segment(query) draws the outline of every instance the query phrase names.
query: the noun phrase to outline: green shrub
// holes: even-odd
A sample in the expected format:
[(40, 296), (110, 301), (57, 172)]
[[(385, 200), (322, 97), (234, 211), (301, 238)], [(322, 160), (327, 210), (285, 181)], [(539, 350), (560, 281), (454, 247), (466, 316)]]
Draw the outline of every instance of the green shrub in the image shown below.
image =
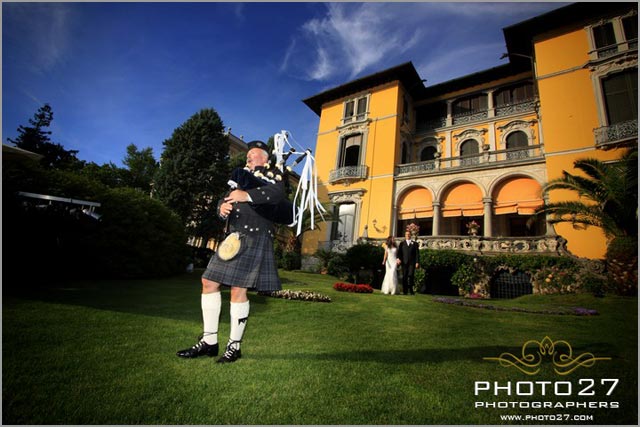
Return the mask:
[(418, 292), (422, 291), (424, 286), (425, 286), (426, 272), (423, 268), (419, 268), (415, 270), (414, 277), (414, 286), (415, 284), (414, 292)]
[(321, 268), (326, 269), (328, 268), (329, 261), (330, 261), (333, 255), (333, 251), (332, 253), (330, 249), (324, 249), (320, 248), (322, 249), (318, 249), (314, 255), (316, 257), (321, 260)]
[(638, 243), (637, 236), (620, 236), (611, 241), (608, 246), (606, 256), (606, 264), (611, 284), (617, 293), (623, 295), (637, 295), (638, 287)]
[(338, 278), (342, 280), (349, 280), (351, 277), (345, 254), (334, 253), (333, 254), (327, 265), (327, 273)]
[(384, 250), (382, 247), (366, 243), (364, 244), (357, 244), (349, 248), (346, 252), (346, 259), (351, 273), (354, 274), (362, 269), (375, 270), (380, 267), (384, 254)]
[(424, 280), (426, 285), (424, 288), (425, 292), (429, 291), (434, 294), (455, 295), (459, 294), (458, 288), (452, 284), (451, 280), (454, 274), (461, 265), (473, 262), (473, 256), (466, 254), (450, 250), (437, 250), (423, 249), (419, 251), (420, 265), (426, 276)]
[(299, 270), (301, 266), (301, 255), (294, 251), (288, 251), (283, 254), (281, 258), (281, 264), (282, 264), (281, 268), (288, 271), (295, 270)]
[(180, 219), (162, 203), (137, 190), (122, 188), (107, 190), (102, 199), (100, 226), (95, 235), (94, 247), (96, 251), (96, 270), (103, 275), (110, 277), (140, 278), (145, 277), (163, 277), (183, 272), (189, 262), (189, 249), (185, 246), (186, 236)]

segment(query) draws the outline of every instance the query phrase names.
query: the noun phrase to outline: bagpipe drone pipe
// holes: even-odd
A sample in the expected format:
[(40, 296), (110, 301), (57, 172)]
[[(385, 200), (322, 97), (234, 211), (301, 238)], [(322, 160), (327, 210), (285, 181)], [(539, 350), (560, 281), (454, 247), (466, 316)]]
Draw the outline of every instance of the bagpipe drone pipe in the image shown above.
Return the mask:
[[(276, 170), (271, 170), (270, 167), (261, 166), (252, 171), (247, 168), (236, 168), (232, 171), (230, 179), (228, 183), (231, 189), (249, 190), (268, 185), (281, 185), (288, 186), (286, 173)], [(252, 204), (253, 209), (261, 216), (277, 224), (291, 225), (295, 223), (295, 207), (293, 203), (285, 197), (284, 199), (277, 203), (273, 204)]]
[[(289, 186), (289, 174), (300, 162), (304, 161), (293, 201), (286, 198), (275, 204), (267, 204), (253, 205), (254, 210), (263, 217), (275, 223), (287, 225), (291, 227), (297, 226), (296, 236), (302, 233), (302, 222), (305, 211), (309, 209), (310, 219), (310, 227), (314, 230), (315, 211), (324, 219), (323, 213), (327, 212), (317, 199), (317, 173), (314, 166), (315, 162), (310, 150), (306, 149), (300, 152), (291, 147), (289, 140), (291, 134), (284, 130), (274, 135), (274, 149), (272, 153), (275, 157), (275, 167), (270, 161), (265, 166), (257, 167), (252, 171), (247, 167), (233, 169), (229, 183), (231, 190), (236, 189), (247, 190), (266, 185), (284, 185), (287, 190)], [(286, 161), (293, 154), (299, 155), (290, 166), (286, 166)], [(289, 151), (284, 152), (284, 145), (290, 145)]]

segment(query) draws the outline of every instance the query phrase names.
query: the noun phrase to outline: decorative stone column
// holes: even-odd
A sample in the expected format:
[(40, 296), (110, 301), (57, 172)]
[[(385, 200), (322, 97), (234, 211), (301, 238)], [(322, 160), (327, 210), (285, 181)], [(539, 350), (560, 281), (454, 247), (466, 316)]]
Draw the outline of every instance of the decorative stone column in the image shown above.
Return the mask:
[(492, 118), (495, 117), (494, 96), (494, 90), (489, 90), (485, 92), (487, 94), (488, 106), (488, 118)]
[(484, 212), (484, 226), (483, 237), (492, 237), (492, 198), (488, 197), (483, 198)]
[(435, 201), (432, 203), (433, 209), (433, 216), (432, 235), (434, 236), (438, 236), (439, 234), (440, 222), (440, 202)]

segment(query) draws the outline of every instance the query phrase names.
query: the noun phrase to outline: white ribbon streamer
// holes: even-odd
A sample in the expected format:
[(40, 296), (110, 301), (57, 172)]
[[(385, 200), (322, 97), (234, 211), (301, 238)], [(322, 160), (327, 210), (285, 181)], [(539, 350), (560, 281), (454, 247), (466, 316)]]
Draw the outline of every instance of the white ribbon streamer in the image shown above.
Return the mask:
[[(302, 152), (297, 152), (291, 145), (289, 139), (290, 133), (284, 129), (279, 133), (274, 135), (274, 151), (279, 167), (284, 164), (283, 154), (285, 145), (289, 145), (291, 148), (290, 154), (304, 155), (304, 163), (294, 198), (293, 203), (293, 208), (294, 222), (288, 226), (292, 227), (297, 225), (296, 234), (298, 237), (302, 232), (302, 226), (305, 210), (309, 210), (311, 229), (315, 229), (315, 214), (317, 210), (324, 222), (325, 220), (323, 214), (327, 212), (317, 198), (317, 170), (315, 166), (315, 159), (311, 154), (311, 150), (307, 149)], [(299, 207), (296, 213), (296, 203)], [(299, 158), (296, 163), (301, 160)]]

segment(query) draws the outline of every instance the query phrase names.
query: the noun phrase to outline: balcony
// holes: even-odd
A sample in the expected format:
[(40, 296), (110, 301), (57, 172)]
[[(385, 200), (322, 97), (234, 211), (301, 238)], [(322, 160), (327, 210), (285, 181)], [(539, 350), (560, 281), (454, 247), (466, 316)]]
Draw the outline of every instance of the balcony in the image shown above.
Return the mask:
[(631, 120), (615, 124), (610, 126), (606, 126), (594, 129), (595, 144), (597, 148), (608, 148), (614, 145), (618, 145), (629, 142), (633, 140), (637, 143), (638, 131), (638, 124), (637, 120)]
[(455, 125), (466, 124), (479, 121), (485, 120), (489, 117), (487, 109), (483, 111), (478, 111), (467, 113), (461, 113), (452, 115), (453, 124)]
[(537, 104), (537, 99), (533, 98), (516, 103), (502, 105), (495, 107), (495, 117), (502, 117), (511, 115), (531, 112), (535, 111)]
[(590, 52), (591, 59), (603, 59), (611, 57), (616, 55), (621, 52), (625, 52), (631, 50), (637, 50), (637, 46), (638, 40), (635, 38), (625, 42), (613, 44), (599, 48), (595, 50)]
[[(566, 247), (566, 240), (560, 236), (509, 237), (433, 236), (418, 236), (417, 240), (420, 249), (442, 250), (451, 250), (475, 255), (526, 254), (549, 255), (553, 256), (570, 255)], [(319, 242), (318, 249), (323, 249), (343, 253), (354, 244), (343, 240)], [(379, 246), (384, 243), (384, 239), (362, 239), (368, 243)], [(399, 241), (403, 238), (399, 237), (395, 239)]]
[(491, 169), (500, 166), (507, 166), (526, 163), (535, 163), (544, 161), (544, 156), (541, 144), (512, 149), (489, 151), (467, 156), (459, 157), (442, 158), (421, 162), (399, 165), (395, 169), (395, 176), (404, 178), (415, 175), (426, 175), (433, 174), (452, 173), (465, 170), (474, 170)]
[(421, 249), (432, 249), (434, 250), (445, 249), (477, 254), (534, 254), (557, 255), (567, 255), (566, 240), (559, 236), (515, 237), (485, 237), (455, 236), (426, 236), (417, 238)]
[(343, 167), (330, 171), (329, 176), (329, 183), (332, 184), (337, 183), (343, 181), (355, 181), (359, 180), (366, 179), (368, 175), (368, 166), (364, 165), (358, 166), (347, 166)]

